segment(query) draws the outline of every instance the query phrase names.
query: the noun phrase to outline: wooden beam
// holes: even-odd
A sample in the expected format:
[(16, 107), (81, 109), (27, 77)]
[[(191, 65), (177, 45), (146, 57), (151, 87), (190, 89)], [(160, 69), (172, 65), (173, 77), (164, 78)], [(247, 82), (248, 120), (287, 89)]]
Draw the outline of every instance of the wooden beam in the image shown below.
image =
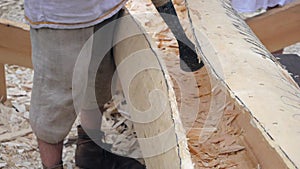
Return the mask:
[[(179, 118), (179, 114), (174, 97), (174, 92), (170, 83), (171, 80), (163, 63), (160, 57), (156, 52), (153, 40), (145, 35), (131, 17), (132, 16), (122, 17), (118, 25), (118, 32), (115, 37), (116, 44), (114, 48), (114, 55), (119, 77), (122, 85), (123, 90), (128, 106), (131, 118), (133, 122), (138, 139), (145, 162), (148, 169), (192, 169), (193, 166), (187, 146), (187, 139), (178, 140), (185, 137), (184, 130)], [(190, 166), (185, 168), (183, 165)], [(175, 118), (177, 121), (174, 123)]]
[[(231, 97), (239, 114), (234, 124), (242, 130), (246, 130), (240, 136), (246, 148), (246, 153), (250, 153), (249, 158), (253, 158), (256, 165), (248, 168), (273, 168), (275, 166), (279, 168), (297, 168), (300, 164), (298, 146), (299, 138), (297, 133), (299, 128), (299, 123), (294, 119), (299, 113), (299, 97), (295, 96), (295, 93), (299, 93), (299, 88), (285, 70), (281, 67), (277, 63), (270, 54), (251, 32), (247, 24), (232, 11), (230, 7), (229, 1), (219, 0), (210, 1), (186, 0), (188, 4), (189, 18), (192, 22), (193, 32), (198, 50), (207, 67), (210, 74), (210, 80), (220, 82), (211, 88), (215, 91), (217, 87), (224, 88), (227, 97)], [(158, 75), (154, 76), (154, 72), (149, 71), (145, 72), (140, 71), (131, 82), (130, 100), (138, 108), (147, 109), (147, 101), (145, 104), (142, 95), (147, 95), (153, 84), (161, 80)], [(157, 130), (163, 131), (166, 129), (160, 124), (170, 124), (170, 119), (166, 118), (174, 112), (167, 111), (154, 123), (143, 125), (135, 124), (135, 128), (138, 136), (149, 136), (149, 132), (155, 135)], [(171, 151), (156, 158), (145, 159), (147, 168), (164, 168), (173, 165), (172, 168), (178, 168), (178, 158)], [(138, 41), (133, 45), (127, 40), (121, 42), (125, 44), (119, 54), (127, 56), (131, 53), (136, 54), (144, 48), (128, 52), (138, 45), (143, 44)], [(227, 102), (223, 102), (221, 97), (217, 95), (215, 105), (209, 107), (211, 112), (221, 113), (222, 109), (218, 107), (223, 105), (227, 108)], [(128, 61), (128, 66), (120, 71), (120, 78), (126, 78), (128, 69), (136, 67), (132, 64), (139, 59)], [(150, 63), (151, 59), (150, 55), (143, 53), (138, 58), (142, 58)], [(168, 162), (166, 157), (175, 157), (172, 163), (168, 166), (163, 162)], [(167, 68), (168, 74), (172, 71), (176, 65), (168, 65)], [(167, 65), (171, 59), (160, 55)], [(184, 89), (177, 97), (182, 101), (181, 95), (189, 91)], [(191, 83), (185, 89), (189, 89), (199, 86)], [(122, 29), (125, 33), (134, 34), (127, 31), (132, 29)], [(181, 120), (190, 116), (184, 117), (184, 112), (181, 112)], [(213, 119), (209, 124), (214, 123), (214, 118), (211, 116), (206, 119)], [(169, 95), (169, 100), (176, 100), (176, 98)], [(196, 169), (196, 167), (181, 167), (187, 169)], [(159, 88), (163, 93), (167, 93), (164, 88)], [(189, 102), (195, 96), (189, 95)], [(148, 26), (140, 19), (141, 25)], [(183, 159), (193, 158), (193, 156), (186, 156)], [(150, 27), (146, 32), (153, 32)], [(174, 121), (180, 124), (180, 120), (175, 119)], [(186, 75), (178, 73), (177, 77)], [(117, 66), (121, 60), (117, 58)], [(217, 107), (218, 111), (214, 111), (213, 107)], [(123, 47), (119, 43), (116, 47)], [(125, 46), (133, 46), (129, 49)], [(140, 90), (144, 86), (146, 90)], [(236, 168), (247, 168), (238, 166)], [(147, 146), (151, 148), (156, 146)], [(147, 21), (152, 20), (147, 18)]]
[(246, 22), (270, 52), (273, 52), (282, 49), (287, 46), (300, 42), (300, 0), (296, 0), (296, 1), (287, 5), (283, 7), (278, 7), (270, 10), (263, 14), (262, 15), (247, 19)]
[[(300, 164), (300, 147), (299, 143), (300, 139), (299, 131), (300, 125), (297, 119), (300, 109), (299, 87), (289, 74), (264, 47), (251, 32), (249, 26), (232, 10), (230, 1), (218, 0), (211, 1), (185, 0), (188, 4), (190, 17), (194, 31), (196, 43), (203, 60), (211, 73), (211, 76), (222, 82), (218, 85), (226, 84), (224, 86), (241, 110), (242, 115), (246, 114), (250, 117), (240, 121), (240, 127), (248, 131), (245, 140), (253, 150), (254, 154), (263, 154), (260, 151), (264, 151), (264, 156), (259, 156), (258, 160), (261, 168), (271, 168), (283, 166), (286, 168), (299, 168)], [(272, 24), (276, 24), (276, 22), (285, 22), (290, 27), (295, 29), (295, 25), (298, 32), (291, 30), (292, 36), (297, 36), (299, 40), (299, 18), (294, 18), (293, 22), (284, 21), (300, 12), (298, 4), (296, 6), (286, 9), (288, 13), (279, 15), (276, 20), (272, 19)], [(257, 142), (266, 145), (260, 146)], [(288, 31), (284, 34), (290, 36)], [(276, 36), (274, 32), (271, 35)], [(271, 156), (275, 158), (266, 158)], [(265, 25), (261, 25), (262, 29)], [(272, 15), (268, 17), (272, 18)], [(298, 23), (292, 23), (297, 21)], [(276, 38), (274, 40), (280, 40)]]
[(4, 19), (0, 19), (0, 63), (5, 64), (14, 64), (26, 67), (32, 68), (31, 57), (31, 47), (29, 30), (29, 26), (25, 24), (18, 23), (11, 21), (9, 21)]
[(4, 64), (0, 63), (0, 101), (2, 102), (6, 101), (7, 97), (6, 84), (5, 73), (5, 69)]

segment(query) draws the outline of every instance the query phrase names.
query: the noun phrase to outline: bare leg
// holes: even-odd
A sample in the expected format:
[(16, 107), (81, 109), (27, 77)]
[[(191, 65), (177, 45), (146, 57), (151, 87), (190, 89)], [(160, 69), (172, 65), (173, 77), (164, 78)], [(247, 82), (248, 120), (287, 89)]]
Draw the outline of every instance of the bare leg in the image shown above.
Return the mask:
[(40, 152), (41, 159), (44, 166), (48, 168), (50, 168), (57, 165), (61, 163), (62, 159), (62, 153), (63, 145), (63, 141), (60, 142), (56, 144), (50, 144), (45, 142), (45, 141), (38, 139), (38, 144)]

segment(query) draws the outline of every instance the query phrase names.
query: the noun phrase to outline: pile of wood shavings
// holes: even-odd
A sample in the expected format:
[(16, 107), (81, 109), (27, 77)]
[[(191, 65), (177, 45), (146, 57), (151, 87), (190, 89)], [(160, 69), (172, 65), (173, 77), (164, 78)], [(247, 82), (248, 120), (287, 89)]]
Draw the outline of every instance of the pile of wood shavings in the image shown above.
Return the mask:
[(0, 0), (0, 18), (4, 18), (5, 19), (22, 23), (25, 23), (24, 14), (24, 0)]
[(6, 66), (6, 79), (8, 94), (8, 100), (4, 104), (0, 104), (0, 168), (36, 168), (36, 166), (39, 166), (39, 156), (37, 148), (37, 143), (34, 141), (35, 137), (32, 133), (28, 120), (29, 116), (29, 111), (30, 97), (32, 82), (32, 69), (21, 68), (17, 66)]
[[(232, 123), (238, 115), (238, 112), (234, 112), (230, 110), (225, 111), (221, 121), (217, 129), (211, 136), (209, 139), (202, 143), (199, 142), (199, 130), (190, 130), (187, 136), (189, 139), (189, 148), (192, 155), (197, 168), (216, 168), (223, 169), (240, 167), (238, 160), (229, 156), (234, 156), (238, 153), (245, 150), (245, 148), (240, 142), (240, 138), (239, 138), (242, 134), (242, 130), (232, 125)], [(204, 125), (206, 118), (206, 113), (203, 113), (198, 117), (197, 122), (199, 126), (197, 128)]]
[[(6, 79), (8, 95), (8, 99), (4, 104), (0, 104), (0, 169), (26, 168), (28, 169), (35, 168), (42, 168), (38, 147), (35, 136), (32, 132), (29, 122), (29, 116), (30, 98), (32, 86), (33, 70), (28, 68), (21, 67), (14, 65), (5, 65), (6, 75)], [(74, 140), (76, 140), (76, 125), (79, 123), (76, 121), (64, 143), (65, 143), (63, 158), (65, 168), (75, 168), (74, 161), (74, 157), (76, 145), (74, 144)]]
[[(133, 127), (133, 123), (129, 119), (128, 113), (121, 111), (120, 106), (117, 106), (121, 104), (122, 104), (123, 100), (121, 96), (122, 95), (115, 95), (111, 101), (107, 103), (104, 107), (106, 110), (103, 114), (101, 131), (104, 131), (105, 135), (105, 142), (109, 144), (112, 144), (112, 148), (111, 151), (119, 155), (135, 158), (141, 158), (142, 156), (137, 139), (136, 133), (134, 131)], [(119, 113), (122, 112), (124, 113)]]

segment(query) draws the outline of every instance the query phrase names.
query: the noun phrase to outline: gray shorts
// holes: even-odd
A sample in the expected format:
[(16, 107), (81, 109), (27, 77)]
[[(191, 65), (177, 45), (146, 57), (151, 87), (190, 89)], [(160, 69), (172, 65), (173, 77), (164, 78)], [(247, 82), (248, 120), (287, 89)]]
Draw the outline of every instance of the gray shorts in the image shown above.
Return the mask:
[[(69, 132), (76, 118), (77, 113), (97, 109), (103, 112), (103, 105), (111, 99), (111, 89), (115, 89), (113, 76), (118, 64), (118, 72), (120, 81), (125, 82), (123, 88), (124, 93), (129, 93), (126, 86), (131, 82), (132, 75), (136, 75), (137, 71), (144, 70), (148, 63), (158, 62), (154, 51), (151, 46), (157, 46), (146, 35), (135, 20), (126, 11), (122, 10), (111, 18), (93, 27), (78, 29), (67, 30), (49, 29), (31, 29), (32, 57), (34, 69), (34, 77), (31, 101), (30, 118), (30, 122), (33, 130), (38, 138), (49, 143), (57, 143), (63, 140)], [(135, 83), (134, 87), (130, 89), (133, 95), (138, 94), (142, 87), (137, 87), (147, 85), (139, 81)], [(146, 99), (144, 105), (149, 105), (148, 99)], [(158, 80), (157, 86), (163, 85)], [(118, 19), (116, 23), (110, 21)], [(148, 76), (152, 77), (151, 70)], [(151, 63), (149, 68), (154, 68)], [(156, 63), (157, 67), (160, 64)]]
[[(81, 29), (76, 29), (64, 30), (43, 28), (41, 29), (30, 29), (32, 48), (32, 56), (34, 71), (33, 87), (31, 97), (30, 120), (31, 125), (34, 132), (38, 138), (50, 143), (57, 143), (64, 139), (69, 132), (77, 116), (74, 105), (74, 99), (80, 96), (80, 92), (74, 95), (74, 80), (73, 76), (74, 70), (82, 70), (77, 76), (76, 83), (80, 84), (80, 78), (87, 78), (87, 83), (83, 85), (86, 89), (83, 99), (82, 108), (89, 109), (102, 108), (104, 103), (111, 99), (111, 78), (115, 70), (115, 65), (111, 47), (115, 32), (115, 24), (110, 24), (109, 28), (102, 32), (101, 34), (93, 35), (93, 33), (108, 23), (117, 18), (125, 12), (121, 11), (111, 18), (95, 26)], [(99, 53), (104, 53), (104, 57), (100, 65), (94, 70), (96, 60), (99, 59)], [(77, 65), (79, 56), (82, 61), (88, 63)], [(82, 50), (84, 46), (86, 50)]]

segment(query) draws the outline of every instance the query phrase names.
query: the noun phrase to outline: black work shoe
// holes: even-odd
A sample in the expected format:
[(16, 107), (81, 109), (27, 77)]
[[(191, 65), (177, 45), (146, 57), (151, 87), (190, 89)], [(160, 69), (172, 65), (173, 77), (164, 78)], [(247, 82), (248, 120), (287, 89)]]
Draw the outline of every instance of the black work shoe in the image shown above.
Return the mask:
[[(93, 134), (93, 132), (91, 132), (93, 136), (91, 136), (91, 137), (95, 138), (96, 135), (98, 139), (91, 139), (82, 128), (83, 127), (79, 126), (77, 127), (78, 133), (78, 137), (77, 146), (76, 150), (75, 157), (76, 166), (85, 169), (145, 169), (145, 166), (144, 166), (134, 159), (113, 154), (113, 153), (109, 152), (110, 146), (107, 144), (100, 143), (102, 138), (103, 134), (99, 131), (96, 131), (99, 133), (94, 135)], [(95, 140), (98, 144), (94, 143)], [(97, 145), (99, 144), (99, 142), (101, 146)]]
[(63, 169), (63, 165), (62, 162), (60, 164), (50, 167), (46, 167), (43, 163), (43, 169)]

